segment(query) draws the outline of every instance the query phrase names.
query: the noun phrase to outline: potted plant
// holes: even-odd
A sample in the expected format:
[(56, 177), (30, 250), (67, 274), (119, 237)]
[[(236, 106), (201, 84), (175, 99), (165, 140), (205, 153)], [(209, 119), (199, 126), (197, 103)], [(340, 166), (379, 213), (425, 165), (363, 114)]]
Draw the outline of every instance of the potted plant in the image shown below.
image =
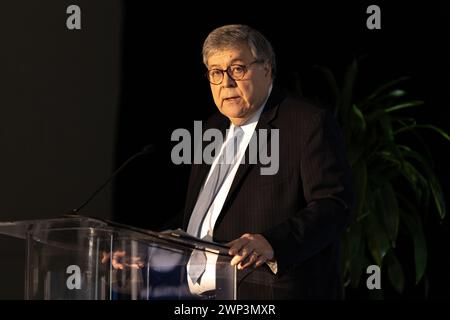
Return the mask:
[[(325, 77), (331, 90), (334, 102), (334, 112), (343, 131), (349, 161), (353, 170), (356, 197), (355, 218), (344, 234), (342, 240), (342, 272), (344, 284), (351, 287), (365, 286), (367, 265), (377, 264), (388, 277), (390, 283), (400, 294), (406, 284), (402, 265), (414, 263), (415, 285), (424, 278), (427, 264), (427, 243), (424, 231), (424, 217), (426, 209), (434, 207), (441, 220), (446, 216), (446, 209), (442, 189), (434, 171), (430, 154), (415, 148), (420, 144), (425, 144), (419, 133), (421, 129), (431, 130), (450, 142), (450, 136), (438, 127), (428, 124), (420, 124), (412, 117), (405, 114), (406, 109), (418, 107), (425, 103), (420, 100), (411, 100), (405, 90), (399, 86), (409, 78), (401, 78), (384, 84), (363, 98), (356, 101), (354, 91), (359, 61), (354, 60), (350, 65), (340, 86), (331, 71), (325, 67), (317, 67)], [(413, 261), (402, 261), (399, 254), (404, 249), (398, 245), (399, 232), (413, 243)]]

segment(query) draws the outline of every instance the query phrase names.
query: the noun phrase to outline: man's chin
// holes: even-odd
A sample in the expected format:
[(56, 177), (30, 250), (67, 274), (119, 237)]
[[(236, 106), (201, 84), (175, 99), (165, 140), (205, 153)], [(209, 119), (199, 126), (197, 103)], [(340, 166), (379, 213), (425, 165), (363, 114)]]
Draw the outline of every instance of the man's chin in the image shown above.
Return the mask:
[(239, 118), (237, 117), (244, 116), (247, 111), (245, 107), (240, 104), (236, 103), (226, 103), (224, 102), (221, 109), (222, 113), (228, 117)]
[(237, 119), (246, 117), (244, 112), (231, 112), (233, 111), (223, 109), (222, 112), (222, 114), (226, 116), (227, 118), (232, 119)]

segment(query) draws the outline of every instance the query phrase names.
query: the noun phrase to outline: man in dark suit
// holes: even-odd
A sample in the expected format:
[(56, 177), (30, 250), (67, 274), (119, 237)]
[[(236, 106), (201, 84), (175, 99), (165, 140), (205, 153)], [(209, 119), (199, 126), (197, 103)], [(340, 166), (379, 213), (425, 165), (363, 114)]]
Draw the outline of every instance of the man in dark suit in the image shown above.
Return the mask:
[[(230, 244), (231, 263), (238, 266), (238, 299), (338, 299), (342, 292), (339, 269), (339, 248), (340, 236), (350, 221), (353, 198), (351, 176), (340, 131), (334, 117), (326, 111), (300, 100), (294, 99), (285, 95), (273, 85), (275, 66), (275, 55), (269, 42), (257, 31), (245, 25), (228, 25), (212, 31), (205, 41), (203, 48), (203, 56), (213, 97), (219, 112), (208, 121), (205, 129), (216, 128), (225, 134), (225, 141), (213, 164), (194, 164), (191, 172), (185, 209), (184, 228), (193, 235)], [(259, 161), (251, 164), (252, 151), (249, 146), (252, 137), (268, 140), (263, 145), (271, 155), (277, 158), (278, 166), (273, 174), (262, 174), (264, 165)], [(231, 166), (221, 166), (220, 155), (226, 152), (227, 141), (238, 141)], [(261, 135), (262, 129), (278, 134)]]

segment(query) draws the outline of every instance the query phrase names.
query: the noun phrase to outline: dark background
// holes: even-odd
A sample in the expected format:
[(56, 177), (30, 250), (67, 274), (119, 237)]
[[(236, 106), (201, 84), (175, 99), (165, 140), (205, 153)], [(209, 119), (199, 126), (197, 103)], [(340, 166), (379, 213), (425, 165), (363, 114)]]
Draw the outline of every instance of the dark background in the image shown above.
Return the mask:
[[(204, 39), (211, 30), (224, 24), (243, 23), (260, 30), (272, 43), (277, 54), (278, 70), (276, 83), (288, 89), (293, 89), (296, 77), (300, 79), (305, 96), (327, 102), (324, 83), (313, 69), (313, 65), (326, 65), (342, 80), (346, 66), (356, 57), (366, 56), (360, 67), (356, 91), (357, 96), (363, 96), (379, 85), (401, 76), (412, 76), (406, 86), (412, 98), (425, 100), (425, 106), (409, 112), (423, 123), (432, 123), (450, 132), (447, 110), (450, 90), (450, 11), (446, 1), (335, 2), (331, 1), (297, 2), (277, 1), (272, 4), (253, 1), (229, 3), (166, 2), (161, 4), (139, 1), (103, 0), (48, 0), (42, 1), (18, 0), (2, 3), (0, 9), (0, 221), (56, 217), (79, 204), (126, 159), (150, 142), (158, 148), (156, 154), (138, 159), (124, 170), (113, 185), (91, 202), (81, 214), (111, 218), (117, 221), (155, 230), (183, 207), (189, 171), (188, 166), (174, 166), (169, 154), (175, 143), (169, 139), (175, 128), (193, 129), (193, 120), (206, 120), (215, 110), (202, 62), (201, 47)], [(428, 229), (430, 298), (450, 298), (450, 256), (447, 247), (450, 243), (448, 217), (443, 224), (433, 218)], [(0, 298), (23, 298), (23, 243), (1, 236), (0, 247), (4, 261), (0, 266)], [(435, 134), (424, 132), (435, 160), (435, 166), (448, 202), (450, 198), (449, 144)], [(66, 27), (66, 8), (71, 4), (80, 5), (82, 12), (82, 31), (69, 31)], [(366, 9), (372, 3), (381, 7), (381, 30), (368, 30)], [(407, 288), (405, 298), (421, 298), (425, 287), (422, 282), (417, 288)], [(349, 292), (352, 299), (367, 299), (367, 290)], [(400, 297), (387, 288), (388, 298)]]
[[(1, 1), (0, 8), (0, 221), (8, 221), (57, 217), (82, 203), (94, 189), (111, 174), (115, 164), (116, 137), (120, 92), (120, 77), (122, 29), (122, 0), (91, 1), (49, 0), (37, 1), (27, 0)], [(25, 254), (24, 241), (0, 235), (0, 299), (23, 299)], [(84, 210), (83, 214), (106, 218), (111, 218), (112, 202), (112, 190), (109, 186)], [(66, 26), (66, 8), (75, 3), (81, 7), (82, 30), (69, 31)]]

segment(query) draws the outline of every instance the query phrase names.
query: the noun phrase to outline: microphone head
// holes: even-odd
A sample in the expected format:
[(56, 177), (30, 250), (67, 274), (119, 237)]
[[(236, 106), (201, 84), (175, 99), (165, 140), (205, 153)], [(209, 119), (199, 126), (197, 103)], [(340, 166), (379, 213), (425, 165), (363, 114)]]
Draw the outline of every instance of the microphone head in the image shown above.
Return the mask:
[(148, 154), (155, 152), (156, 149), (154, 145), (152, 144), (150, 144), (143, 147), (141, 152), (144, 153), (150, 153)]

